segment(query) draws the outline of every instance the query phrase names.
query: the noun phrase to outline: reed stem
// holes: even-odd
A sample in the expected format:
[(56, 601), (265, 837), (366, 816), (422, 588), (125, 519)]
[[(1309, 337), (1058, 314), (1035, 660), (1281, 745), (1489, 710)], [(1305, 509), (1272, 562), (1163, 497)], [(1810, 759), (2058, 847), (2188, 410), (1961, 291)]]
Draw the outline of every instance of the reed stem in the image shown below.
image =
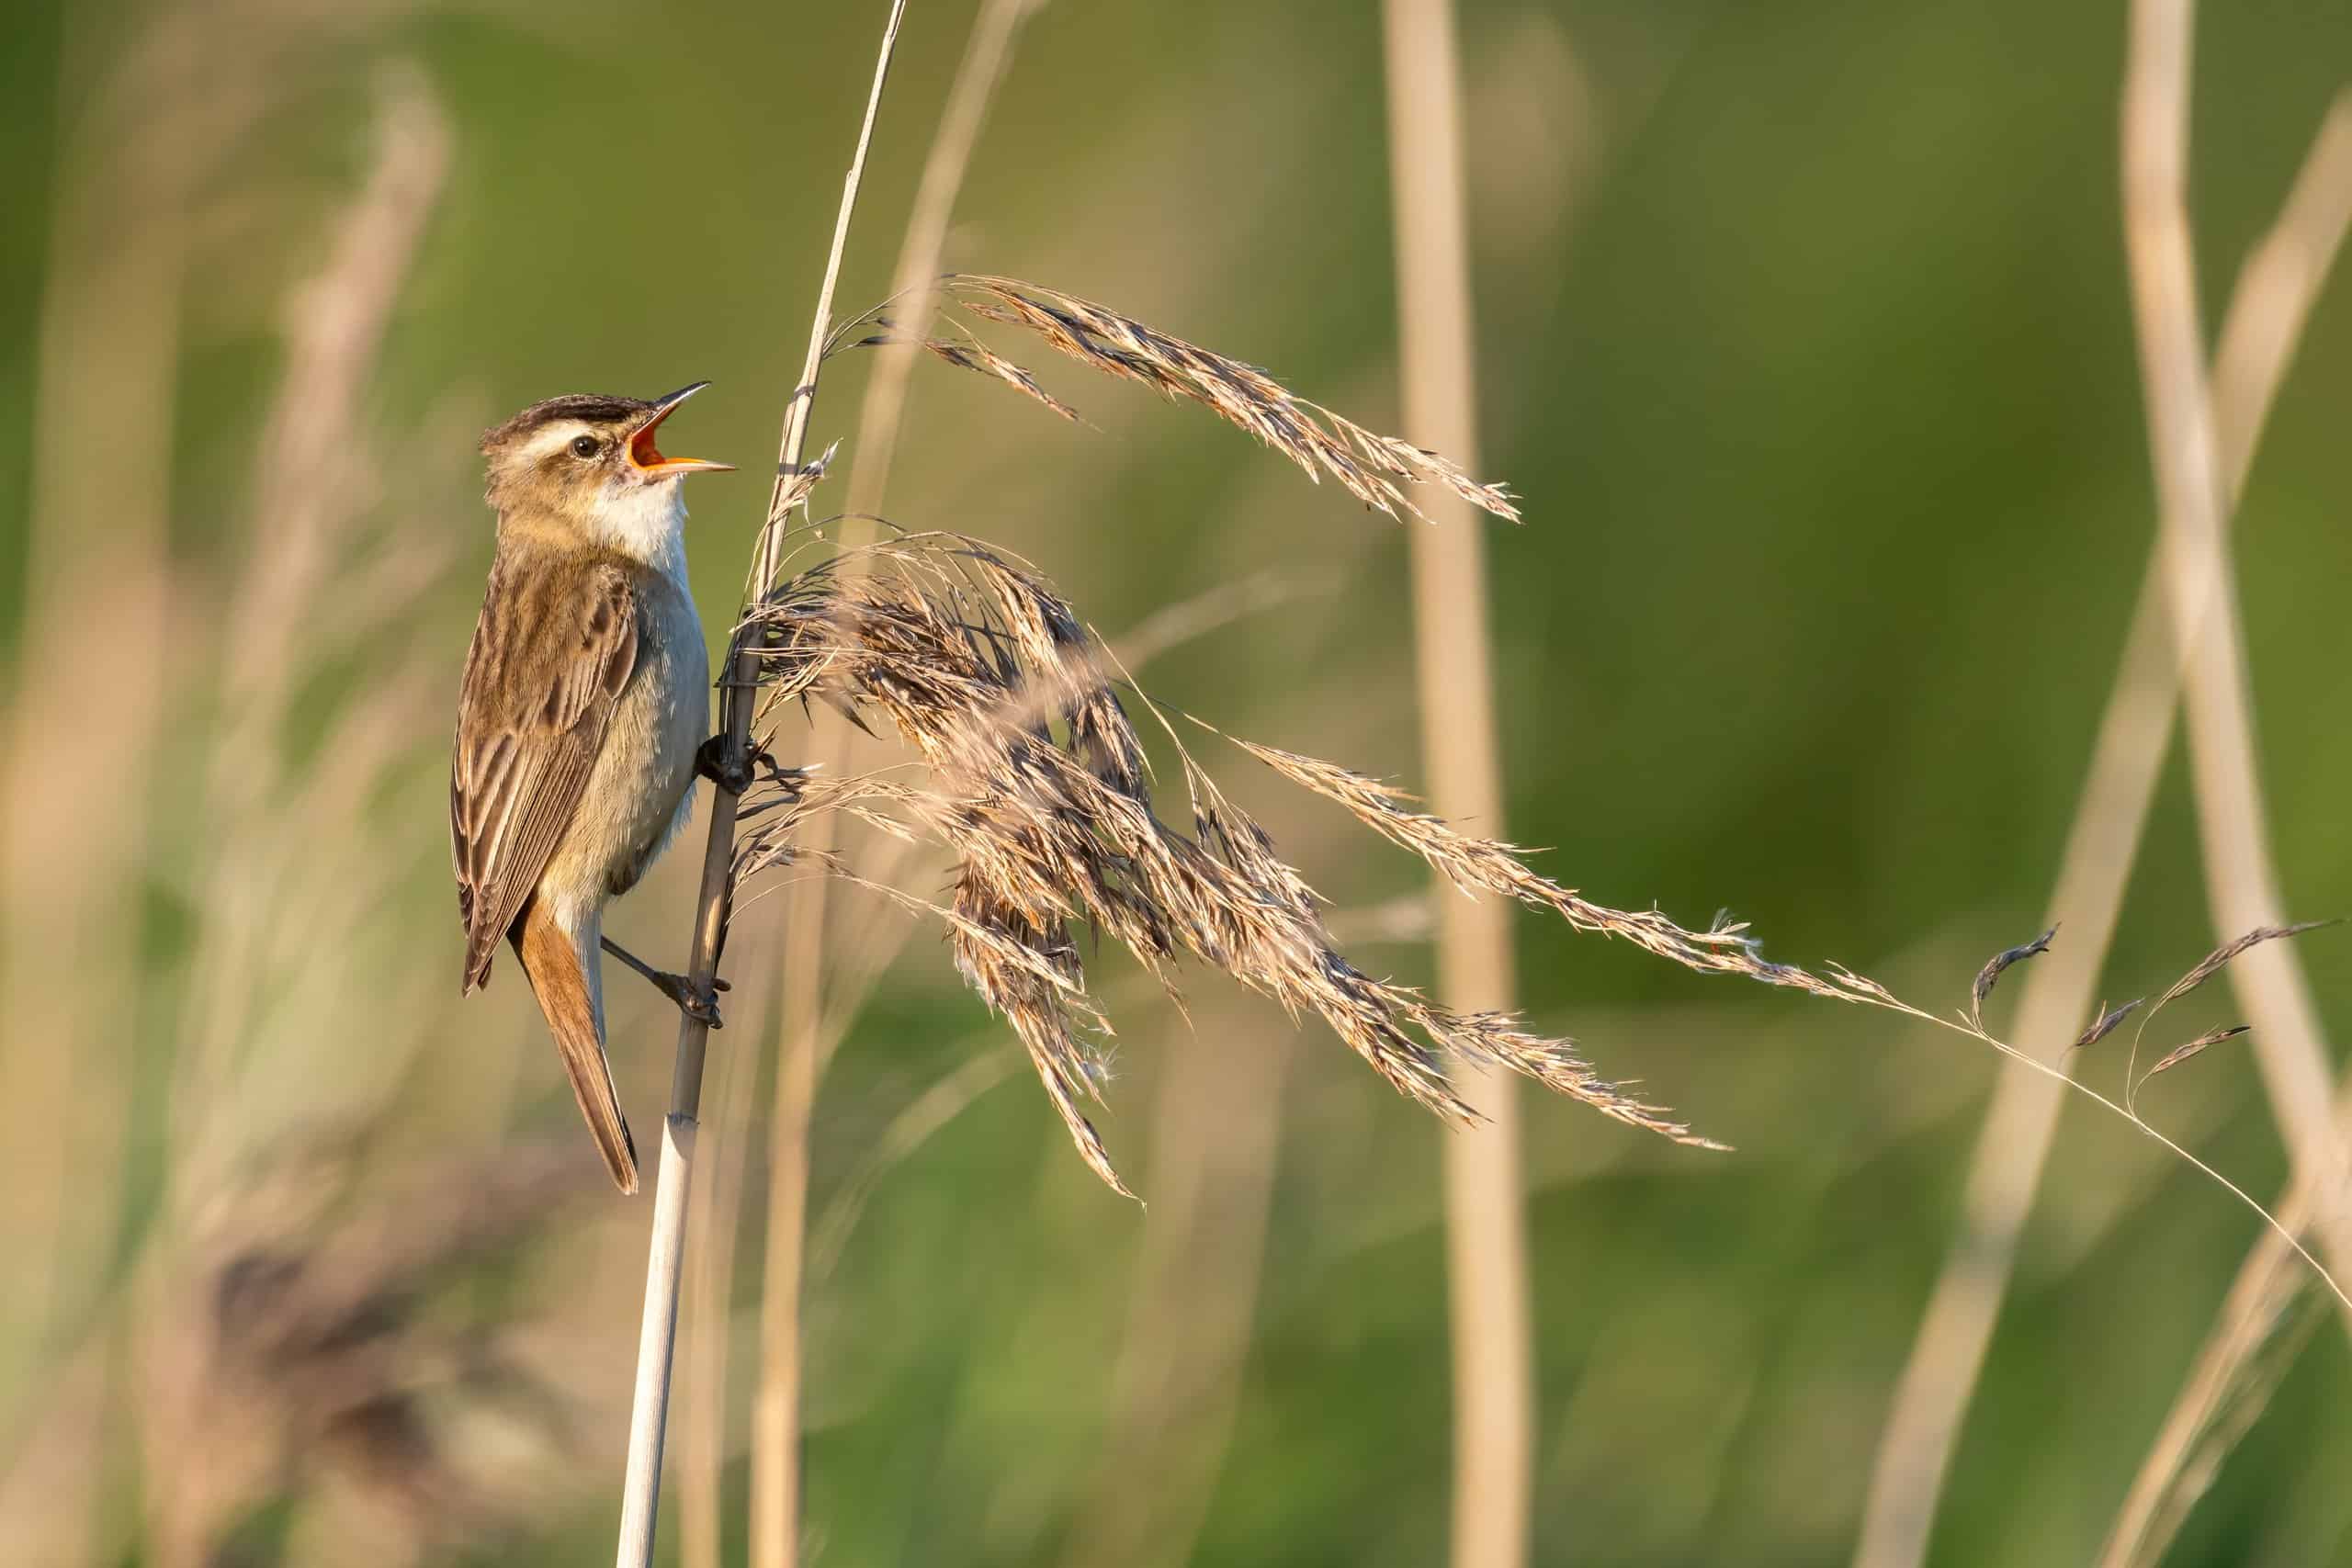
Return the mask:
[[(1465, 1062), (1453, 1068), (1458, 1092), (1484, 1122), (1444, 1135), (1443, 1158), (1454, 1394), (1452, 1556), (1453, 1568), (1520, 1568), (1528, 1550), (1534, 1432), (1532, 1350), (1516, 1087), (1506, 1072)], [(1476, 378), (1453, 19), (1449, 0), (1386, 0), (1386, 68), (1405, 428), (1476, 472)], [(1430, 525), (1410, 527), (1419, 694), (1426, 773), (1433, 812), (1498, 838), (1502, 832), (1499, 748), (1494, 710), (1480, 521), (1460, 497), (1431, 496)], [(1510, 1011), (1515, 988), (1508, 903), (1497, 897), (1442, 897), (1437, 952), (1441, 992), (1465, 1008)]]
[[(651, 1568), (664, 1437), (672, 1376), (684, 1225), (707, 1041), (707, 1025), (682, 1011), (670, 1110), (664, 1122), (625, 1482), (616, 1568)], [(791, 394), (783, 426), (777, 472), (758, 539), (750, 594), (754, 603), (773, 586), (782, 532), (776, 507), (800, 469), (838, 278), (875, 125), (905, 9), (905, 0), (894, 0), (886, 24), (860, 134), (845, 181), (800, 379)], [(735, 828), (740, 797), (729, 790), (715, 789), (688, 974), (700, 987), (715, 978), (731, 897)], [(724, 764), (739, 772), (748, 765), (759, 660), (753, 642), (738, 632), (721, 694)]]
[[(2004, 1068), (1973, 1158), (1962, 1214), (1897, 1388), (1879, 1449), (1854, 1562), (1857, 1568), (1914, 1568), (1924, 1560), (1959, 1429), (1982, 1371), (2026, 1219), (2055, 1135), (2064, 1087), (2014, 1062)], [(2092, 1004), (2170, 739), (2180, 693), (2179, 663), (2167, 626), (2162, 543), (2153, 550), (2042, 926), (2063, 926), (2068, 939), (2028, 979), (2011, 1032), (2045, 1056), (2079, 1029)], [(2352, 94), (2343, 94), (2325, 118), (2275, 225), (2240, 271), (2213, 356), (2214, 421), (2229, 492), (2221, 525), (2231, 525), (2265, 423), (2352, 214)], [(2286, 1251), (2276, 1233), (2266, 1231), (2256, 1252)]]

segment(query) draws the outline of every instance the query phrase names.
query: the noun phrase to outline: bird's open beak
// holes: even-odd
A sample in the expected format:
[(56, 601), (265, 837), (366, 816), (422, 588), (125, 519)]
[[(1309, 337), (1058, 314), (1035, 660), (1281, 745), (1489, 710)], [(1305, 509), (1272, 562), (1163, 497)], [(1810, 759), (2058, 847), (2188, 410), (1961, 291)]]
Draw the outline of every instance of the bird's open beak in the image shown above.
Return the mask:
[(628, 460), (640, 475), (650, 479), (706, 471), (732, 471), (734, 465), (705, 459), (664, 457), (657, 448), (654, 436), (659, 426), (684, 401), (710, 383), (698, 381), (661, 399), (650, 417), (630, 435), (628, 449)]

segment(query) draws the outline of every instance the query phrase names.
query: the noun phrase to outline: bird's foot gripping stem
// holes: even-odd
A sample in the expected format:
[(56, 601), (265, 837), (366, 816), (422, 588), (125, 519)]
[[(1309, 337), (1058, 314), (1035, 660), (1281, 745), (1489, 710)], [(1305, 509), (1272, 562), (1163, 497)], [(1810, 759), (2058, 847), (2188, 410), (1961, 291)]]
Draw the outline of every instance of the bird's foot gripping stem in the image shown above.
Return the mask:
[(731, 988), (726, 980), (714, 976), (706, 987), (697, 987), (691, 976), (655, 969), (607, 938), (601, 940), (604, 950), (620, 960), (666, 996), (686, 1015), (714, 1031), (724, 1028), (718, 1007), (718, 994)]
[(711, 735), (696, 752), (696, 772), (727, 792), (741, 796), (759, 779), (781, 780), (786, 773), (769, 751), (753, 742), (748, 754), (739, 761), (729, 759), (727, 735)]
[(718, 1007), (718, 993), (730, 988), (725, 980), (714, 977), (707, 987), (697, 991), (687, 976), (661, 972), (649, 976), (660, 990), (667, 994), (684, 1014), (716, 1032), (725, 1026)]

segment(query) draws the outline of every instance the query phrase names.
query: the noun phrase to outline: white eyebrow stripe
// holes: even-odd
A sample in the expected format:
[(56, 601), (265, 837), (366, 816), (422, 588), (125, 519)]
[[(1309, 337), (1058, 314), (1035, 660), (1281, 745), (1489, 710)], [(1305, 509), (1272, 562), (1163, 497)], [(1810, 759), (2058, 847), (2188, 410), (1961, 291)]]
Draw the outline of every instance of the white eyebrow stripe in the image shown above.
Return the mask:
[(534, 459), (550, 455), (581, 434), (592, 433), (592, 426), (578, 419), (565, 418), (550, 422), (535, 434), (525, 449), (526, 456)]

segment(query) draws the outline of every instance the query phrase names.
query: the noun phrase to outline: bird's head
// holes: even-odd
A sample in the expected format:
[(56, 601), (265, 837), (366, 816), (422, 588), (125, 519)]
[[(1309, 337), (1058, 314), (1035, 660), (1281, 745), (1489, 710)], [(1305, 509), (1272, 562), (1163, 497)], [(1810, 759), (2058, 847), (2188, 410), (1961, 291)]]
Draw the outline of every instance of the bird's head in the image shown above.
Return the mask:
[(488, 460), (487, 498), (502, 516), (526, 513), (573, 525), (596, 535), (682, 512), (676, 481), (688, 473), (730, 469), (734, 466), (705, 459), (665, 457), (655, 445), (656, 431), (679, 404), (708, 384), (699, 381), (655, 400), (592, 394), (566, 395), (537, 402), (485, 433), (480, 447)]

